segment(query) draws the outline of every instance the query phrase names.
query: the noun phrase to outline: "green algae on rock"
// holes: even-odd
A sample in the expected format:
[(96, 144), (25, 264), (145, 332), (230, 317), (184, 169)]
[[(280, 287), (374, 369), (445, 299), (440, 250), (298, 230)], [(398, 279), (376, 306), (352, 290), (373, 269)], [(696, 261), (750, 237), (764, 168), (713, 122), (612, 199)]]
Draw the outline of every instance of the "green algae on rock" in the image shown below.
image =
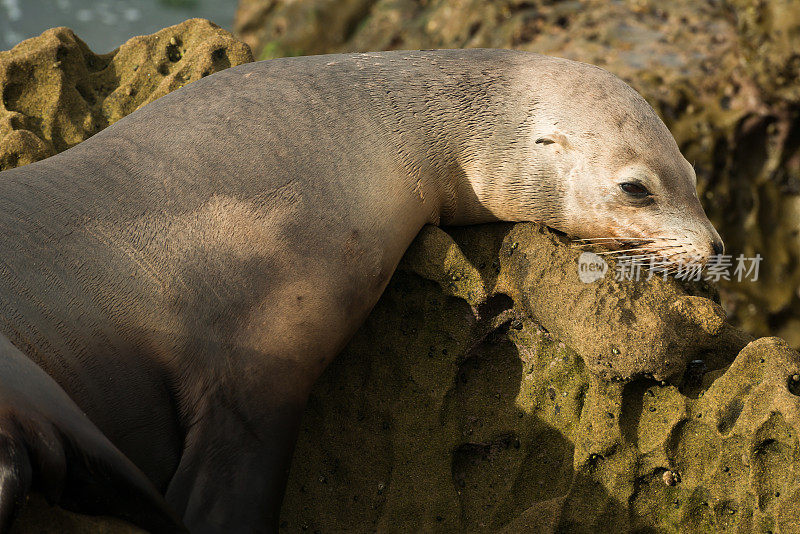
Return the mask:
[(37, 37), (24, 41), (9, 51), (0, 52), (0, 171), (39, 160), (77, 144), (140, 107), (171, 91), (207, 75), (231, 66), (253, 61), (249, 48), (209, 21), (193, 19), (148, 36), (135, 37), (108, 54), (96, 55), (69, 28), (54, 28)]
[(800, 56), (798, 52), (798, 42), (800, 42), (800, 11), (794, 0), (772, 0), (768, 2), (759, 2), (751, 0), (728, 0), (734, 11), (742, 48), (747, 59), (746, 66), (756, 82), (769, 97), (795, 103), (800, 102), (800, 87), (797, 82), (800, 77)]
[[(724, 313), (718, 305), (706, 298), (686, 294), (685, 287), (672, 278), (654, 276), (649, 280), (617, 280), (614, 272), (588, 285), (578, 279), (578, 250), (564, 246), (557, 246), (552, 235), (530, 224), (518, 224), (510, 231), (499, 255), (504, 272), (499, 287), (524, 307), (525, 311), (541, 325), (578, 352), (592, 371), (606, 379), (619, 380), (644, 375), (660, 380), (680, 378), (691, 360), (701, 357), (718, 361), (725, 355), (734, 354), (750, 340), (724, 322)], [(514, 250), (514, 244), (524, 243)]]
[[(800, 355), (774, 337), (754, 341), (722, 319), (717, 305), (704, 297), (688, 293), (675, 283), (654, 280), (627, 288), (618, 283), (584, 284), (570, 278), (579, 251), (532, 224), (494, 224), (477, 227), (439, 229), (428, 226), (414, 243), (367, 322), (314, 388), (304, 419), (282, 516), (282, 531), (423, 532), (793, 532), (791, 525), (799, 520), (795, 500), (800, 491), (798, 408), (800, 404)], [(675, 361), (697, 358), (708, 362), (696, 385), (684, 378), (673, 385), (647, 378), (608, 382), (592, 371), (580, 354), (592, 339), (604, 343), (602, 333), (580, 338), (581, 322), (571, 320), (588, 309), (603, 324), (587, 326), (598, 331), (627, 333), (616, 341), (625, 350), (645, 321), (668, 338), (680, 338), (689, 327), (702, 350), (676, 345)], [(632, 308), (633, 318), (627, 325), (609, 317), (603, 298)], [(664, 303), (639, 320), (631, 301)], [(586, 300), (579, 311), (572, 302), (576, 295)], [(532, 317), (538, 315), (552, 327), (545, 329)], [(452, 272), (468, 273), (454, 283)], [(531, 295), (545, 287), (545, 298)]]

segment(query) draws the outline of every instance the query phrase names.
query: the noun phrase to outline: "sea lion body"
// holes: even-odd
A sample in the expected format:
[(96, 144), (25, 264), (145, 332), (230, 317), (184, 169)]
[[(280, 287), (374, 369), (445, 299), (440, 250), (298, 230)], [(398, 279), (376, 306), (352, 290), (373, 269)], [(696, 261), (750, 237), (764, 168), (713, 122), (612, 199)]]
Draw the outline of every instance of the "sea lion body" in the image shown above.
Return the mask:
[[(315, 379), (355, 332), (380, 296), (406, 248), (425, 224), (468, 224), (498, 220), (535, 220), (586, 237), (605, 235), (596, 215), (581, 212), (577, 171), (609, 167), (609, 161), (581, 161), (575, 147), (589, 142), (551, 109), (543, 92), (573, 79), (576, 92), (588, 77), (613, 87), (626, 85), (602, 70), (584, 64), (513, 51), (468, 50), (337, 55), (275, 60), (230, 68), (163, 97), (60, 155), (0, 174), (0, 334), (14, 345), (0, 343), (0, 358), (29, 358), (26, 375), (14, 366), (0, 367), (0, 431), (17, 450), (21, 442), (32, 451), (33, 489), (80, 486), (87, 480), (35, 462), (35, 451), (48, 449), (20, 430), (29, 421), (55, 429), (63, 443), (91, 421), (99, 434), (65, 447), (65, 465), (82, 465), (82, 447), (115, 459), (110, 468), (115, 489), (132, 487), (146, 496), (129, 510), (117, 502), (101, 506), (69, 501), (51, 489), (51, 500), (81, 511), (114, 513), (153, 530), (179, 528), (152, 488), (193, 532), (272, 530), (276, 526), (286, 474), (305, 401)], [(656, 162), (675, 184), (665, 185), (685, 207), (684, 216), (705, 254), (717, 236), (694, 197), (693, 175), (658, 117), (658, 129), (647, 142), (665, 146)], [(27, 405), (59, 386), (78, 407), (66, 415), (39, 401), (33, 417)], [(7, 525), (30, 487), (12, 476), (13, 498), (0, 499), (0, 519)], [(655, 166), (638, 152), (637, 142), (619, 137), (631, 150), (614, 150), (622, 168)], [(121, 467), (129, 458), (153, 485), (143, 482)], [(636, 102), (629, 127), (654, 128), (636, 116), (644, 100)], [(3, 460), (9, 473), (25, 461), (13, 454)], [(24, 393), (3, 394), (21, 379), (31, 387)], [(645, 235), (657, 224), (640, 224)], [(640, 98), (632, 91), (619, 100)]]

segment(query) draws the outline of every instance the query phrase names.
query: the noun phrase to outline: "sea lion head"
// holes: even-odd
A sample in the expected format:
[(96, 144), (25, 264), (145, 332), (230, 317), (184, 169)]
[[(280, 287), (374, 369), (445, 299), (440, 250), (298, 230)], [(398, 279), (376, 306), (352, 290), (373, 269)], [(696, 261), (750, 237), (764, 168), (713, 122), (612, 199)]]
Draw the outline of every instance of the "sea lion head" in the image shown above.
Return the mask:
[(562, 202), (547, 211), (542, 222), (579, 238), (595, 238), (612, 248), (632, 250), (631, 254), (653, 254), (676, 263), (707, 262), (711, 256), (723, 252), (722, 240), (704, 212), (696, 192), (696, 177), (693, 167), (682, 155), (671, 133), (645, 99), (619, 78), (598, 67), (566, 60), (550, 59), (543, 73), (537, 68), (535, 103), (530, 118), (530, 155), (538, 169), (545, 169), (555, 182), (552, 186)]

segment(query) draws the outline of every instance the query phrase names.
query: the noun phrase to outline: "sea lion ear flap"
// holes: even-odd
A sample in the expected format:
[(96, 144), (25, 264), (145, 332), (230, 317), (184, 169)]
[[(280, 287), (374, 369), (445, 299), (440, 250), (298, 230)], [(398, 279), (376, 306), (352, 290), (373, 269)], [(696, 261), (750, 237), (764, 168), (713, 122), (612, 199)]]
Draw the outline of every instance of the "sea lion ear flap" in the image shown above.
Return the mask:
[(560, 145), (564, 148), (568, 148), (569, 144), (567, 139), (565, 135), (558, 132), (555, 132), (544, 135), (542, 135), (536, 138), (535, 143), (541, 145), (549, 145), (556, 144)]

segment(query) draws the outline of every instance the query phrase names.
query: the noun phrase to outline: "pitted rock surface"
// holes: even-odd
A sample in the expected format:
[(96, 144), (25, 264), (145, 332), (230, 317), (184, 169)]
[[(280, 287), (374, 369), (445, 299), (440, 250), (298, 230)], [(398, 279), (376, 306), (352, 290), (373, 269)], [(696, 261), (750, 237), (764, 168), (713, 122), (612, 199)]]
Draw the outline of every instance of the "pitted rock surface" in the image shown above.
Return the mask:
[(54, 28), (21, 43), (9, 51), (0, 51), (0, 171), (36, 161), (64, 150), (82, 141), (135, 110), (167, 93), (212, 73), (253, 59), (248, 47), (235, 39), (227, 32), (206, 20), (193, 19), (148, 36), (135, 37), (108, 54), (96, 55), (68, 28)]

